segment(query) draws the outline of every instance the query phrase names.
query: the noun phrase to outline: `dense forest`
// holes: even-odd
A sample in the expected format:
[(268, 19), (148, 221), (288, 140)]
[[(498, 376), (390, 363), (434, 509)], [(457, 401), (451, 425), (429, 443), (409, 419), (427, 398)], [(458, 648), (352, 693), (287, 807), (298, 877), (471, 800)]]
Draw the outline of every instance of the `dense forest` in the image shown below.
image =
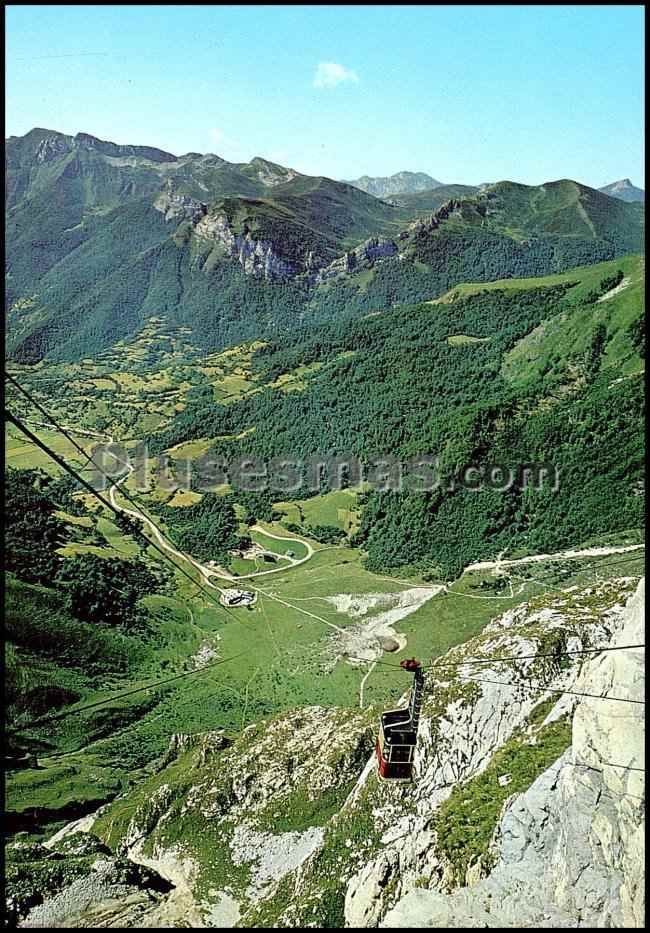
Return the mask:
[[(414, 565), (432, 574), (454, 575), (468, 562), (504, 549), (553, 550), (598, 533), (640, 525), (644, 514), (641, 494), (643, 401), (635, 380), (612, 381), (601, 366), (611, 336), (603, 323), (594, 324), (586, 348), (578, 352), (569, 347), (538, 377), (521, 386), (503, 375), (503, 357), (540, 323), (576, 308), (570, 283), (538, 288), (484, 291), (450, 304), (422, 304), (350, 321), (336, 320), (290, 342), (275, 340), (257, 351), (252, 362), (265, 390), (226, 406), (215, 403), (210, 386), (195, 387), (189, 406), (151, 440), (154, 453), (196, 436), (216, 439), (194, 481), (194, 489), (211, 483), (210, 463), (248, 457), (267, 462), (280, 457), (304, 462), (316, 455), (353, 455), (367, 468), (388, 453), (404, 463), (424, 453), (438, 457), (439, 488), (418, 492), (407, 478), (400, 492), (375, 490), (364, 494), (363, 521), (354, 541), (367, 551), (367, 568), (377, 570)], [(456, 481), (465, 467), (474, 464), (499, 464), (514, 468), (530, 463), (551, 465), (559, 475), (559, 488), (468, 489)], [(318, 360), (323, 365), (309, 376), (304, 392), (282, 393), (269, 386), (279, 375)], [(333, 488), (337, 478), (321, 473), (316, 488), (304, 485), (292, 493), (278, 489), (276, 499), (302, 497)], [(581, 299), (581, 306), (590, 306), (622, 279), (619, 272), (603, 278), (596, 290)], [(626, 337), (630, 354), (640, 349), (639, 324), (634, 321)], [(257, 429), (239, 441), (225, 439), (253, 426)], [(303, 466), (303, 483), (312, 477)]]
[(102, 626), (118, 627), (126, 631), (142, 626), (147, 620), (141, 601), (144, 596), (166, 590), (170, 577), (167, 569), (141, 559), (102, 558), (90, 552), (72, 557), (62, 557), (59, 550), (67, 543), (68, 531), (63, 510), (70, 501), (70, 484), (68, 480), (60, 480), (38, 470), (9, 470), (5, 473), (5, 568), (25, 583), (47, 584), (57, 591), (61, 608), (78, 620)]
[(237, 534), (238, 524), (231, 497), (223, 497), (207, 491), (201, 500), (192, 505), (180, 509), (162, 505), (160, 512), (176, 545), (183, 551), (202, 561), (213, 560), (226, 566), (229, 562), (229, 550), (249, 543)]

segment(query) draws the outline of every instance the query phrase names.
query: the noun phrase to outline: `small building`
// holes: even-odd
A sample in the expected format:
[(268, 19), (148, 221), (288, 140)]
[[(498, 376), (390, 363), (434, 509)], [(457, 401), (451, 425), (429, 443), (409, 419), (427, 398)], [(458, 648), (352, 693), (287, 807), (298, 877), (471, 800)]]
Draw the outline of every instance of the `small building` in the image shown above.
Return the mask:
[(235, 589), (231, 589), (224, 591), (221, 595), (220, 600), (223, 605), (228, 607), (249, 606), (255, 602), (256, 596), (254, 592)]

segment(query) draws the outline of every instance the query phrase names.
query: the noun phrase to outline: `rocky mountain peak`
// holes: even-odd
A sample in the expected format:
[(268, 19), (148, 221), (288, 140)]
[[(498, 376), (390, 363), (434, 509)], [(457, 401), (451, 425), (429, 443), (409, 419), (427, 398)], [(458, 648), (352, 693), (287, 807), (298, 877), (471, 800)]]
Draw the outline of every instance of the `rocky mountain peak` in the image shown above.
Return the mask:
[(390, 176), (380, 177), (373, 177), (366, 175), (346, 183), (376, 197), (383, 198), (391, 195), (412, 193), (434, 189), (444, 184), (425, 173), (420, 172), (400, 171)]
[(645, 198), (645, 190), (635, 187), (629, 178), (624, 178), (607, 185), (599, 189), (601, 192), (628, 202), (644, 202)]
[(260, 157), (254, 157), (249, 164), (255, 169), (258, 180), (267, 187), (274, 187), (280, 184), (285, 184), (301, 174), (290, 168), (286, 168)]

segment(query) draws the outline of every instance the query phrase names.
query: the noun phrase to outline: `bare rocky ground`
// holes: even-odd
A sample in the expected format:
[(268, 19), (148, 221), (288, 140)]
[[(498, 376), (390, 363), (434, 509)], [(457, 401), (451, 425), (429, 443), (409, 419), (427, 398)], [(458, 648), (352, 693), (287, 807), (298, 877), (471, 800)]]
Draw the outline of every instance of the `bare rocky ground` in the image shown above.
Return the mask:
[(439, 592), (444, 591), (444, 585), (429, 587), (414, 587), (400, 593), (344, 594), (328, 597), (327, 601), (334, 605), (337, 611), (357, 621), (353, 625), (349, 625), (335, 637), (335, 645), (338, 653), (366, 661), (374, 661), (381, 658), (387, 641), (395, 643), (397, 650), (406, 647), (407, 640), (405, 635), (395, 631), (395, 626), (403, 619), (417, 610)]

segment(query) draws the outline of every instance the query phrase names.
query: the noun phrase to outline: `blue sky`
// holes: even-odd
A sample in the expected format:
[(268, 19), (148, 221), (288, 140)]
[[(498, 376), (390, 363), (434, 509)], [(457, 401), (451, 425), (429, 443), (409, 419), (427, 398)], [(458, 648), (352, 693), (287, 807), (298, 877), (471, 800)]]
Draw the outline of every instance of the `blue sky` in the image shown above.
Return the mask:
[(445, 182), (482, 183), (506, 178), (533, 184), (567, 176), (597, 187), (624, 176), (643, 184), (643, 10), (641, 6), (246, 6), (10, 6), (6, 7), (7, 81), (6, 135), (21, 135), (36, 125), (73, 134), (81, 130), (119, 143), (149, 144), (174, 152), (215, 152), (232, 161), (247, 161), (257, 154), (303, 171), (338, 178), (390, 174), (399, 170), (424, 171)]

